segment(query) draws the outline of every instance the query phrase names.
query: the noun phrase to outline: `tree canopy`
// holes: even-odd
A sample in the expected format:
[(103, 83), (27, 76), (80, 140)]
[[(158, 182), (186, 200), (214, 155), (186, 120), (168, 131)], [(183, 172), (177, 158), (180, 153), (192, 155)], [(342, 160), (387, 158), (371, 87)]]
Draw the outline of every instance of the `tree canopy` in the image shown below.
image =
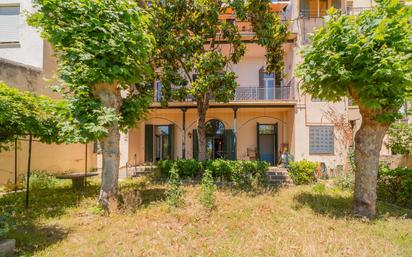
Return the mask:
[(65, 136), (63, 122), (67, 116), (67, 105), (65, 101), (59, 100), (54, 100), (44, 96), (40, 96), (33, 93), (19, 90), (19, 89), (10, 87), (4, 83), (0, 82), (0, 150), (7, 150), (9, 143), (19, 136), (23, 136), (32, 135), (41, 141), (47, 143), (61, 143), (65, 141)]
[(41, 35), (51, 43), (58, 60), (58, 74), (62, 81), (61, 92), (69, 102), (69, 106), (73, 119), (71, 123), (74, 129), (79, 131), (74, 140), (90, 140), (99, 139), (101, 144), (103, 160), (102, 177), (102, 185), (98, 202), (107, 209), (111, 200), (116, 201), (117, 188), (120, 157), (119, 145), (120, 139), (120, 131), (133, 127), (144, 114), (153, 98), (151, 85), (147, 86), (146, 81), (152, 81), (152, 68), (149, 62), (152, 51), (153, 39), (147, 31), (149, 18), (133, 0), (37, 0), (37, 11), (29, 16), (28, 20), (31, 25), (40, 29)]
[(384, 137), (391, 123), (403, 115), (398, 112), (404, 102), (411, 95), (412, 77), (412, 6), (408, 6), (396, 0), (376, 0), (377, 5), (370, 10), (363, 11), (358, 15), (343, 15), (335, 9), (330, 10), (326, 25), (315, 32), (311, 38), (312, 44), (303, 53), (303, 63), (298, 66), (298, 74), (302, 79), (302, 87), (305, 93), (309, 93), (314, 97), (334, 101), (339, 101), (344, 97), (350, 97), (357, 103), (362, 119), (362, 123), (355, 137), (355, 161), (356, 167), (354, 205), (354, 211), (356, 215), (372, 217), (376, 214), (376, 186), (380, 152)]
[(396, 0), (377, 0), (378, 5), (371, 10), (366, 10), (355, 16), (342, 15), (337, 9), (329, 10), (328, 22), (315, 33), (311, 39), (312, 43), (303, 53), (304, 62), (299, 66), (298, 74), (302, 79), (302, 88), (306, 93), (310, 93), (313, 97), (325, 99), (332, 101), (339, 101), (346, 96), (350, 97), (361, 107), (379, 111), (379, 119), (388, 121), (392, 121), (399, 117), (398, 110), (411, 93), (412, 79), (412, 7), (408, 7)]
[[(227, 102), (234, 98), (237, 86), (236, 75), (231, 69), (231, 65), (238, 63), (245, 54), (246, 45), (235, 21), (250, 21), (255, 32), (252, 41), (266, 48), (266, 71), (281, 73), (283, 66), (283, 54), (282, 44), (287, 40), (287, 24), (282, 23), (277, 13), (271, 12), (270, 6), (271, 0), (227, 1), (196, 1), (176, 0), (166, 1), (158, 0), (152, 1), (147, 10), (154, 16), (150, 27), (155, 39), (155, 49), (153, 61), (156, 72), (156, 77), (162, 84), (162, 101), (164, 105), (171, 99), (183, 101), (191, 97), (197, 104), (198, 118), (199, 160), (206, 159), (205, 132), (205, 119), (210, 100), (221, 102)], [(219, 16), (231, 14), (229, 19), (223, 19)]]
[[(52, 45), (59, 64), (58, 72), (63, 84), (61, 92), (67, 97), (75, 114), (76, 122), (82, 124), (81, 130), (85, 137), (101, 137), (112, 120), (118, 119), (122, 129), (135, 125), (137, 121), (143, 114), (151, 99), (151, 89), (144, 82), (151, 79), (152, 71), (149, 62), (153, 39), (147, 32), (148, 18), (135, 2), (127, 0), (72, 0), (68, 1), (58, 0), (37, 0), (38, 11), (28, 17), (29, 24), (40, 29), (42, 36), (48, 40)], [(100, 83), (116, 84), (127, 96), (122, 99), (122, 106), (119, 113), (115, 113), (111, 110), (102, 106), (98, 98), (93, 95), (93, 86)]]

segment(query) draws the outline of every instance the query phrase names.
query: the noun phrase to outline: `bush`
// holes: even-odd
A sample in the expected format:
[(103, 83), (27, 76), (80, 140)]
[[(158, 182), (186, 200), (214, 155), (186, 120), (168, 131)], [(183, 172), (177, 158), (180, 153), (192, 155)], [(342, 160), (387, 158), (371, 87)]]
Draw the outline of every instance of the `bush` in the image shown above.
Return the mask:
[(412, 210), (412, 169), (406, 168), (399, 168), (391, 169), (386, 165), (381, 165), (378, 174), (377, 189), (378, 199), (404, 207), (411, 208)]
[(343, 173), (338, 175), (335, 180), (335, 185), (339, 188), (343, 190), (354, 190), (355, 176), (354, 172), (348, 171), (347, 171)]
[(0, 214), (0, 240), (5, 238), (10, 231), (15, 229), (16, 227), (16, 226), (12, 212), (6, 211), (2, 211)]
[(200, 163), (197, 161), (193, 159), (189, 159), (185, 160), (163, 160), (159, 161), (156, 163), (157, 169), (154, 175), (156, 179), (169, 179), (171, 175), (171, 170), (173, 165), (176, 165), (177, 170), (180, 179), (193, 179), (197, 173), (200, 169)]
[(288, 168), (289, 174), (292, 180), (295, 185), (308, 184), (313, 182), (316, 181), (315, 172), (314, 174), (316, 167), (317, 169), (317, 163), (306, 160), (302, 160), (302, 161), (291, 162)]
[(263, 185), (267, 182), (267, 173), (269, 166), (268, 162), (260, 161), (243, 161), (241, 160), (237, 161), (217, 159), (212, 161), (205, 161), (202, 165), (204, 170), (211, 170), (213, 178), (217, 181), (228, 182), (232, 183), (235, 189), (246, 190), (254, 190)]
[(172, 207), (180, 207), (184, 205), (184, 192), (181, 186), (181, 180), (180, 182), (179, 172), (176, 164), (173, 164), (173, 165), (170, 171), (170, 177), (168, 182), (169, 186), (169, 188), (166, 193), (166, 200), (169, 206)]
[(234, 161), (230, 161), (221, 159), (218, 159), (214, 160), (208, 160), (203, 162), (202, 165), (202, 169), (205, 170), (210, 170), (212, 174), (213, 178), (215, 178), (215, 180), (223, 182), (224, 181), (232, 181), (232, 177), (233, 171), (236, 167)]
[[(32, 171), (30, 177), (30, 185), (29, 185), (31, 190), (43, 189), (47, 189), (57, 184), (58, 180), (54, 176), (50, 174), (45, 171)], [(24, 180), (24, 186), (28, 185), (27, 184), (27, 175)]]
[(392, 152), (392, 154), (401, 154), (405, 155), (410, 154), (412, 153), (412, 124), (402, 123), (395, 123), (390, 126), (390, 127), (387, 133), (388, 137), (385, 143), (386, 147), (390, 148)]
[(154, 175), (156, 179), (165, 179), (169, 178), (170, 174), (170, 170), (174, 162), (173, 160), (161, 160), (156, 163), (156, 166), (157, 168)]
[(177, 173), (180, 179), (194, 179), (196, 175), (200, 170), (204, 171), (209, 170), (214, 181), (227, 182), (232, 183), (235, 188), (243, 190), (251, 190), (263, 185), (267, 182), (267, 173), (269, 165), (267, 162), (261, 161), (244, 161), (240, 160), (238, 161), (218, 159), (199, 162), (193, 159), (183, 160), (169, 161), (171, 160), (159, 161), (157, 164), (157, 172), (155, 176), (157, 178), (171, 178), (171, 171), (172, 167), (175, 167)]
[(207, 209), (211, 210), (211, 209), (215, 208), (215, 196), (216, 186), (213, 179), (212, 175), (212, 171), (208, 170), (206, 170), (203, 175), (202, 181), (201, 184), (200, 201), (203, 206)]

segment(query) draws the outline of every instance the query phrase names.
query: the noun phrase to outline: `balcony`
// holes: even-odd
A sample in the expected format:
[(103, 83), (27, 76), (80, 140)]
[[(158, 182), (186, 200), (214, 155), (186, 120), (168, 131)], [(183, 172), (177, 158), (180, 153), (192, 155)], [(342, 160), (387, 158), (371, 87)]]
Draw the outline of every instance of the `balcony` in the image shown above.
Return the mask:
[(236, 89), (235, 97), (234, 101), (260, 101), (293, 100), (295, 99), (294, 90), (294, 86), (285, 86), (270, 88), (263, 88), (256, 86), (241, 86)]

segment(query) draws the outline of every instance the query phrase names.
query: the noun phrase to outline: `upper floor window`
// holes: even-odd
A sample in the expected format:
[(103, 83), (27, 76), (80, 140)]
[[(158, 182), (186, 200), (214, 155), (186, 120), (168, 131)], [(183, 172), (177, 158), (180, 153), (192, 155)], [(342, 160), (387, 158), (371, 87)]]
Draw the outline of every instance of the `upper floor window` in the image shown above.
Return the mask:
[(304, 17), (322, 17), (327, 15), (327, 10), (332, 6), (339, 9), (341, 8), (341, 0), (300, 0), (300, 15)]
[(155, 96), (157, 102), (160, 102), (162, 99), (162, 83), (160, 81), (156, 81), (155, 84), (155, 94), (156, 98)]
[(16, 5), (15, 6), (5, 5), (0, 5), (0, 46), (3, 44), (14, 44), (19, 43), (19, 24), (20, 6)]

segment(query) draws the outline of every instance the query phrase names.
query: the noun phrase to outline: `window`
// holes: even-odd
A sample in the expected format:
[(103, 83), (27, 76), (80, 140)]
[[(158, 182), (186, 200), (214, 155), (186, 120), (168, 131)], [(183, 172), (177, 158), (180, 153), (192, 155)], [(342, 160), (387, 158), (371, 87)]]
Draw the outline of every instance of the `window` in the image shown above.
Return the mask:
[(18, 43), (19, 41), (19, 23), (20, 7), (18, 6), (0, 6), (0, 44), (9, 44)]
[(269, 125), (259, 124), (259, 134), (262, 135), (271, 135), (275, 134), (275, 125)]
[(300, 12), (301, 16), (306, 17), (319, 17), (326, 16), (327, 14), (327, 10), (332, 6), (333, 6), (338, 9), (342, 8), (341, 7), (341, 0), (300, 0)]
[(332, 126), (311, 126), (309, 129), (309, 153), (312, 154), (334, 154), (334, 127)]
[(162, 85), (160, 81), (156, 81), (155, 83), (156, 87), (156, 101), (159, 102), (162, 100)]

